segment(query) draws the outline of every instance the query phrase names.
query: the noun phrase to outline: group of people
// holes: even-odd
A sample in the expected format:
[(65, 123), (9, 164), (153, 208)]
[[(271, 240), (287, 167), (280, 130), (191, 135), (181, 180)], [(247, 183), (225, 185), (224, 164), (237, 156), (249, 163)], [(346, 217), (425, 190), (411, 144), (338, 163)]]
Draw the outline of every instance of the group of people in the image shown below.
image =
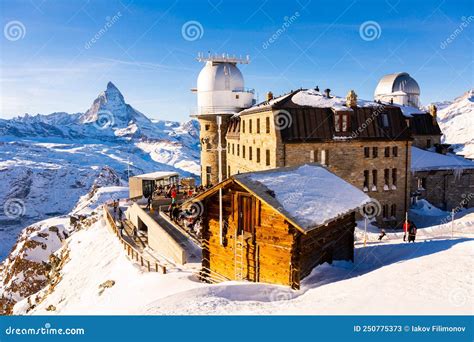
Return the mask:
[(171, 203), (168, 209), (169, 215), (172, 221), (189, 231), (193, 233), (199, 237), (201, 230), (201, 217), (193, 213), (188, 209), (182, 210), (177, 203)]
[(407, 239), (407, 233), (408, 235), (408, 242), (415, 242), (416, 235), (417, 231), (417, 228), (413, 221), (407, 219), (403, 225), (403, 228), (404, 232), (403, 241), (406, 241)]
[[(403, 237), (403, 241), (414, 242), (416, 237), (417, 232), (417, 228), (414, 222), (410, 220), (406, 220), (403, 225), (403, 229), (404, 233)], [(378, 238), (379, 242), (380, 241), (387, 235), (384, 229), (381, 229), (381, 232)]]

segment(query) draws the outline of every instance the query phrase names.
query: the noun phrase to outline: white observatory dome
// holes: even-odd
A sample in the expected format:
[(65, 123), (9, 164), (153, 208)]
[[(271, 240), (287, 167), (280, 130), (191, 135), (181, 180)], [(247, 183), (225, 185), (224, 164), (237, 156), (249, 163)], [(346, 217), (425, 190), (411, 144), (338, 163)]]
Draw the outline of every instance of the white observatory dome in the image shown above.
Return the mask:
[(241, 72), (234, 64), (228, 63), (215, 63), (208, 60), (200, 73), (197, 80), (197, 87), (198, 91), (234, 90), (242, 90), (244, 87), (244, 80)]
[(400, 105), (418, 107), (419, 103), (420, 89), (418, 84), (415, 79), (405, 72), (389, 74), (382, 77), (375, 90), (374, 96), (375, 100), (378, 100), (386, 102), (392, 102)]
[(254, 104), (254, 91), (245, 89), (244, 84), (244, 78), (235, 63), (244, 62), (248, 63), (248, 60), (241, 60), (233, 58), (213, 56), (215, 57), (201, 58), (200, 60), (205, 61), (205, 65), (199, 74), (197, 82), (198, 115), (221, 114), (233, 114), (251, 106)]

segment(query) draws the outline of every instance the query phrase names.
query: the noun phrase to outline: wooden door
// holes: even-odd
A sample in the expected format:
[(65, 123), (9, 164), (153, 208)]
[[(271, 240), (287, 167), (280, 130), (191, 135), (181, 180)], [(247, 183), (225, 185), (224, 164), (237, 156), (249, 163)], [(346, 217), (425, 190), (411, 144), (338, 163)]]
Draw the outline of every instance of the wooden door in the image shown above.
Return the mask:
[(242, 250), (241, 252), (243, 257), (242, 274), (243, 278), (250, 281), (258, 281), (258, 248), (255, 239), (255, 200), (250, 194), (238, 194), (238, 210), (239, 216), (238, 225), (239, 229), (236, 238), (242, 241)]
[(239, 212), (239, 234), (246, 233), (253, 234), (253, 230), (254, 214), (252, 202), (252, 196), (248, 194), (239, 194), (239, 204), (238, 208)]

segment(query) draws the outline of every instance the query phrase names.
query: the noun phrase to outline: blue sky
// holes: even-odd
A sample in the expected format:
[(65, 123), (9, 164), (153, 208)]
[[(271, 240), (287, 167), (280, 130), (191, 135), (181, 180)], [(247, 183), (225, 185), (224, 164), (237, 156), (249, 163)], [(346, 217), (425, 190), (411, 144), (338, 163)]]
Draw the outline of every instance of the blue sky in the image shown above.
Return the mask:
[[(195, 59), (198, 52), (210, 52), (249, 55), (252, 63), (241, 67), (247, 87), (255, 89), (261, 101), (268, 90), (278, 95), (300, 87), (329, 88), (342, 97), (353, 88), (360, 98), (371, 99), (378, 80), (384, 74), (401, 71), (409, 72), (420, 83), (422, 103), (450, 99), (460, 95), (473, 86), (474, 5), (472, 1), (398, 1), (324, 1), (308, 0), (286, 1), (183, 1), (153, 1), (123, 0), (97, 1), (75, 0), (65, 1), (28, 0), (16, 1), (1, 0), (0, 16), (3, 33), (1, 40), (1, 118), (9, 118), (23, 113), (84, 112), (100, 91), (104, 90), (108, 81), (114, 82), (130, 104), (150, 117), (174, 120), (186, 120), (196, 105), (195, 96), (190, 91), (202, 66)], [(182, 27), (190, 21), (197, 21), (202, 28), (197, 37), (183, 35)], [(361, 34), (360, 27), (369, 27), (367, 35)], [(96, 34), (100, 39), (90, 42)]]

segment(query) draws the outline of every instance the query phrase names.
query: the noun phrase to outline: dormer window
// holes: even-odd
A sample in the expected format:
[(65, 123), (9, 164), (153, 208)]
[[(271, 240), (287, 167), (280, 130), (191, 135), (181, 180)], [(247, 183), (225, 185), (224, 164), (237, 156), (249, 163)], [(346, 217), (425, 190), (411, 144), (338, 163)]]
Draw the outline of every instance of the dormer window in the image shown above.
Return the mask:
[(350, 113), (344, 112), (337, 112), (334, 114), (334, 118), (335, 132), (338, 133), (345, 133), (349, 131), (350, 125)]
[(384, 128), (388, 128), (389, 126), (389, 121), (388, 114), (386, 113), (382, 113), (382, 124)]

